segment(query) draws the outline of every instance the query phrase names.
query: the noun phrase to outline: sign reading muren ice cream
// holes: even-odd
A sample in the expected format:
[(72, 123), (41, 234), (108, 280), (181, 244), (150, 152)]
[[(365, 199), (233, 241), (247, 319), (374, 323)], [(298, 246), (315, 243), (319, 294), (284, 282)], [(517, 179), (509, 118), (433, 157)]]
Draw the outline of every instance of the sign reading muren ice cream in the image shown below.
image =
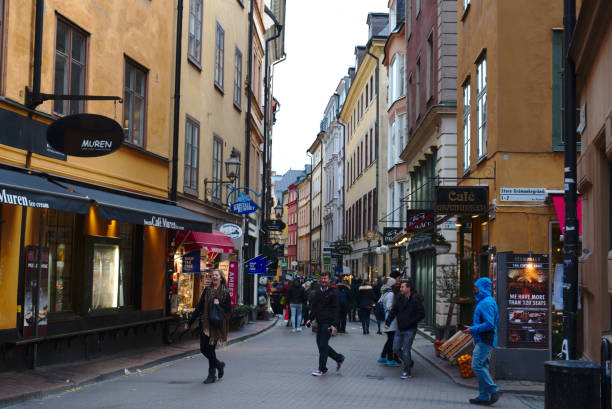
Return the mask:
[(488, 186), (472, 186), (468, 187), (446, 186), (437, 186), (434, 210), (436, 213), (449, 215), (458, 214), (478, 215), (487, 213), (489, 208), (488, 201)]
[(89, 114), (84, 113), (67, 116), (59, 119), (50, 125), (47, 130), (47, 141), (52, 148), (68, 155), (83, 157), (95, 157), (109, 154), (117, 150), (123, 144), (124, 138), (124, 133), (121, 125), (111, 118), (95, 114)]
[(548, 349), (549, 292), (548, 271), (548, 254), (509, 254), (506, 260), (506, 292), (507, 336), (506, 347), (513, 348)]

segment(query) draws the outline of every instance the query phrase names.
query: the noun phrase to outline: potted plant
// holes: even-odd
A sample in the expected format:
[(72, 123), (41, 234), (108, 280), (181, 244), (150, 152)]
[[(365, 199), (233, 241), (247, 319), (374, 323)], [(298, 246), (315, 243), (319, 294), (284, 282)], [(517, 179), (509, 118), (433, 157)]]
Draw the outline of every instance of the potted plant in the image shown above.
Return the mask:
[(236, 330), (241, 328), (248, 322), (250, 311), (251, 313), (252, 307), (249, 305), (236, 305), (231, 311), (229, 317), (229, 323), (230, 329)]

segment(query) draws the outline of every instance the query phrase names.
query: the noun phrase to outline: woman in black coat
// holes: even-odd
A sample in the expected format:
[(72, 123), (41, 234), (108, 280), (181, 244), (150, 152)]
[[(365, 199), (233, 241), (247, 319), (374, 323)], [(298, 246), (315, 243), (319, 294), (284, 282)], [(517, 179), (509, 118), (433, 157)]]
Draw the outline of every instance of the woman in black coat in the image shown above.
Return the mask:
[(369, 334), (369, 329), (371, 309), (374, 304), (374, 294), (372, 286), (368, 282), (364, 282), (364, 284), (359, 287), (357, 304), (359, 309), (359, 316), (362, 326), (363, 334)]

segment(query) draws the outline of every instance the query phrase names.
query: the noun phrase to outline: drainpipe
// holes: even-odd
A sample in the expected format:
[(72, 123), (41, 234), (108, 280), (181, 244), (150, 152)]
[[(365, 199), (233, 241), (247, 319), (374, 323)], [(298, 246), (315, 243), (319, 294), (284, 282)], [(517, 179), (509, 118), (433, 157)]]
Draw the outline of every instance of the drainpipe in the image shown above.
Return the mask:
[[(273, 36), (267, 39), (265, 43), (265, 56), (264, 95), (264, 128), (263, 132), (264, 136), (263, 162), (262, 183), (262, 187), (263, 193), (261, 223), (262, 229), (267, 216), (268, 211), (267, 206), (268, 193), (267, 191), (269, 186), (267, 177), (269, 164), (268, 145), (268, 141), (269, 101), (269, 90), (270, 86), (269, 71), (269, 46), (270, 42), (276, 40), (281, 34), (283, 27), (278, 21), (272, 11), (265, 5), (265, 12), (273, 21), (278, 32)], [(264, 231), (264, 237), (265, 239), (268, 235), (267, 231)]]
[[(251, 128), (250, 126), (252, 110), (251, 92), (252, 80), (252, 70), (253, 38), (254, 16), (253, 18), (254, 8), (254, 0), (251, 0), (250, 6), (249, 19), (248, 41), (249, 45), (248, 58), (248, 69), (246, 89), (247, 91), (247, 111), (245, 121), (245, 186), (250, 186), (250, 146)], [(249, 237), (249, 216), (245, 214), (244, 221), (245, 228), (244, 233), (244, 238), (243, 253), (248, 249)], [(254, 285), (254, 289), (248, 297), (253, 297), (253, 305), (256, 305), (256, 301), (257, 281), (255, 276), (253, 281)], [(245, 276), (244, 272), (245, 268), (244, 263), (242, 266), (242, 275)]]
[[(375, 157), (376, 163), (376, 193), (374, 214), (375, 216), (374, 225), (375, 231), (379, 232), (378, 223), (378, 215), (380, 191), (379, 190), (379, 152), (380, 150), (378, 145), (379, 141), (379, 127), (380, 105), (380, 97), (379, 93), (380, 89), (379, 78), (379, 58), (366, 49), (367, 54), (376, 60), (375, 78), (376, 98), (377, 98), (376, 105), (375, 137), (375, 141), (376, 153)], [(386, 256), (383, 254), (383, 275), (386, 275)], [(380, 245), (380, 239), (379, 241), (379, 247)]]
[(577, 175), (576, 122), (576, 97), (575, 68), (574, 63), (568, 52), (573, 36), (576, 21), (575, 8), (575, 0), (564, 0), (564, 51), (565, 55), (564, 64), (564, 97), (565, 145), (565, 161), (564, 165), (565, 193), (564, 272), (564, 285), (563, 334), (562, 353), (566, 360), (576, 360), (577, 331), (578, 269), (578, 239), (579, 233), (577, 215), (577, 190), (576, 179)]
[(175, 71), (175, 78), (174, 111), (173, 134), (172, 167), (172, 174), (170, 196), (170, 200), (176, 203), (177, 199), (177, 180), (178, 158), (179, 130), (180, 108), (181, 76), (182, 33), (183, 0), (178, 0), (177, 9), (177, 22), (176, 31), (177, 35), (176, 42)]
[(311, 266), (312, 256), (311, 252), (312, 248), (312, 227), (313, 229), (312, 222), (312, 191), (313, 169), (313, 158), (309, 151), (307, 154), (310, 158), (311, 166), (310, 171), (311, 169), (310, 176), (310, 194), (309, 217), (309, 226), (310, 230), (309, 237), (309, 245), (308, 258), (309, 274), (312, 271)]
[[(342, 219), (343, 223), (342, 236), (340, 242), (346, 240), (346, 222), (347, 224), (346, 215), (346, 200), (345, 194), (347, 186), (346, 185), (347, 176), (346, 163), (346, 154), (345, 150), (346, 140), (346, 131), (347, 125), (340, 119), (338, 114), (337, 120), (341, 124), (343, 128), (342, 143), (342, 159), (343, 177), (342, 186), (343, 184), (342, 195)], [(344, 268), (344, 257), (345, 256), (341, 255), (341, 264)]]
[(35, 33), (33, 71), (33, 95), (40, 95), (41, 87), (41, 74), (42, 58), (43, 32), (44, 10), (44, 0), (37, 0), (36, 2)]

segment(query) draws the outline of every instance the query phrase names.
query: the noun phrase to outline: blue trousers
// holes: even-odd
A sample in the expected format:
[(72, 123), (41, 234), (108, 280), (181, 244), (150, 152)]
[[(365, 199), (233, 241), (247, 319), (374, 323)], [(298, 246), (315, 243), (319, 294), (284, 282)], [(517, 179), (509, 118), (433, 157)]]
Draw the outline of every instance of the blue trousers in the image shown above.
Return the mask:
[(482, 400), (489, 400), (492, 393), (499, 391), (499, 387), (494, 382), (489, 371), (490, 359), (493, 349), (493, 347), (482, 342), (478, 342), (475, 347), (473, 353), (471, 366), (478, 379), (479, 387), (479, 398)]

